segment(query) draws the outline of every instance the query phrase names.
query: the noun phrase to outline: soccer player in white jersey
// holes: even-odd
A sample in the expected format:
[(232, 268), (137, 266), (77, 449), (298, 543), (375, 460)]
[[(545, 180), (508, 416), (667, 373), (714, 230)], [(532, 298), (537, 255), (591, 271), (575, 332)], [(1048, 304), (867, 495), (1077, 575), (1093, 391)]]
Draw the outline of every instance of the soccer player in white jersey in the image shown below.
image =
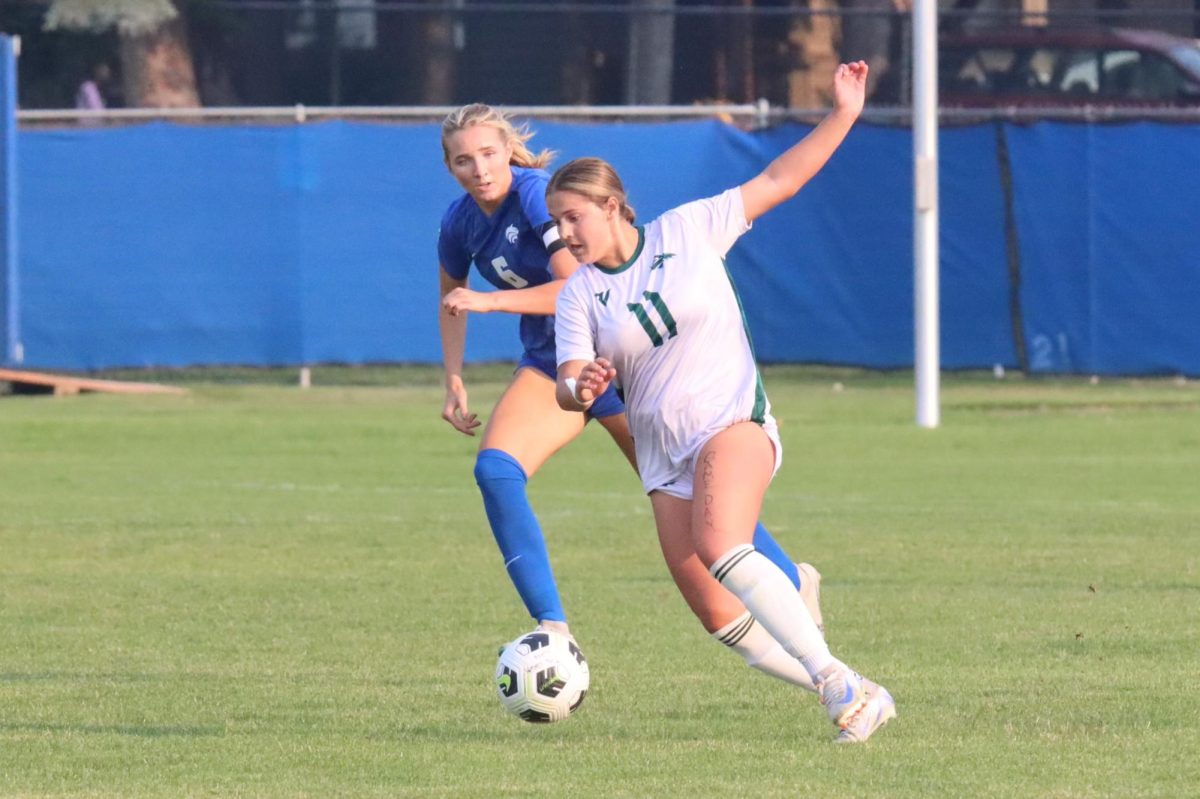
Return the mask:
[(547, 206), (570, 252), (585, 266), (574, 273), (560, 292), (556, 306), (557, 398), (563, 409), (584, 410), (615, 382), (623, 392), (643, 485), (651, 501), (661, 544), (669, 562), (696, 558), (741, 601), (757, 621), (810, 675), (842, 742), (863, 742), (896, 714), (891, 694), (835, 658), (790, 583), (752, 544), (752, 532), (767, 487), (780, 463), (782, 448), (755, 362), (740, 305), (723, 258), (756, 218), (795, 195), (834, 153), (863, 109), (868, 68), (862, 61), (838, 66), (834, 79), (834, 109), (817, 127), (748, 182), (716, 196), (677, 207), (644, 226), (636, 226), (617, 172), (600, 159), (577, 159), (556, 171), (547, 188)]
[[(519, 338), (524, 350), (511, 381), (485, 427), (473, 470), (489, 522), (514, 587), (539, 627), (570, 633), (542, 530), (527, 496), (527, 483), (552, 454), (578, 435), (589, 417), (598, 420), (633, 464), (633, 446), (621, 401), (613, 388), (598, 398), (584, 414), (560, 410), (555, 399), (554, 305), (559, 288), (580, 265), (564, 248), (544, 203), (549, 150), (535, 154), (526, 146), (533, 133), (514, 126), (502, 112), (484, 104), (471, 104), (455, 110), (442, 123), (442, 147), (446, 166), (465, 191), (445, 211), (438, 239), (441, 291), (440, 328), (446, 376), (446, 396), (441, 416), (459, 432), (472, 437), (482, 422), (469, 409), (468, 393), (462, 374), (468, 313), (499, 312), (520, 314)], [(762, 672), (815, 691), (809, 675), (752, 619), (738, 600), (722, 588), (698, 562), (670, 569), (681, 594), (715, 638)], [(760, 523), (755, 529), (754, 542), (799, 592), (812, 616), (820, 623), (818, 572), (808, 564), (795, 564)], [(479, 292), (467, 287), (467, 278), (472, 265), (497, 291)], [(710, 618), (727, 619), (711, 627)]]

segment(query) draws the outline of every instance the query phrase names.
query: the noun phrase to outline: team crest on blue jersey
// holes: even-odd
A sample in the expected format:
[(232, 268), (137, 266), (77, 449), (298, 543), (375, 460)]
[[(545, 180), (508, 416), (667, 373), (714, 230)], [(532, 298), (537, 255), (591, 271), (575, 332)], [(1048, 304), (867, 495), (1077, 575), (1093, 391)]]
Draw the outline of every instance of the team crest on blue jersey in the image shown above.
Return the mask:
[(515, 244), (518, 238), (518, 228), (514, 225), (509, 225), (505, 231), (506, 240), (511, 244)]

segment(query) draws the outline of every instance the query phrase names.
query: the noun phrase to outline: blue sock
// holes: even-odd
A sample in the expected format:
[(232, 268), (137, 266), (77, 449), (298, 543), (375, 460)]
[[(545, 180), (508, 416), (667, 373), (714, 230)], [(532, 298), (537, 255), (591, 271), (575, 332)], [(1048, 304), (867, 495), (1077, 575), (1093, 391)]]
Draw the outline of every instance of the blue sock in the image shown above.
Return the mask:
[(798, 590), (800, 586), (800, 577), (796, 565), (784, 551), (767, 530), (762, 523), (758, 521), (753, 538), (753, 547), (766, 557), (785, 573)]
[(527, 476), (521, 466), (512, 456), (498, 449), (485, 449), (478, 453), (474, 474), (482, 495), (487, 516), (510, 577), (531, 616), (536, 620), (566, 621), (565, 616), (551, 568), (543, 535), (526, 495)]

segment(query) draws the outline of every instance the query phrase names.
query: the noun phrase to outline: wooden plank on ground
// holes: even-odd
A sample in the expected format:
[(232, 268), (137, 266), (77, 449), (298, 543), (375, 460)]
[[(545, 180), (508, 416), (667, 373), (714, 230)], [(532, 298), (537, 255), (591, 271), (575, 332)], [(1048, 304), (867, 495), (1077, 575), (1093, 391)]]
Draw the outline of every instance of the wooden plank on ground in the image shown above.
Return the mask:
[(188, 394), (187, 390), (179, 387), (160, 384), (98, 379), (66, 375), (59, 375), (22, 370), (0, 369), (0, 380), (23, 386), (39, 386), (51, 389), (56, 396), (77, 394), (83, 392), (95, 392), (129, 394), (164, 394), (179, 395)]

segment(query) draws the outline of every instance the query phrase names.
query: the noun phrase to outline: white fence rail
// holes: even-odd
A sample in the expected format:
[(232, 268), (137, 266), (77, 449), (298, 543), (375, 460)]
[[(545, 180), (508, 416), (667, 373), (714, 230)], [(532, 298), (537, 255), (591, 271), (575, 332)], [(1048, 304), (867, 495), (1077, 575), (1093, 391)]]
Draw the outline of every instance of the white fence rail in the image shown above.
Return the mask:
[[(17, 120), (23, 126), (38, 126), (136, 123), (157, 120), (181, 122), (246, 122), (301, 123), (333, 119), (358, 119), (397, 122), (428, 122), (442, 119), (457, 106), (308, 106), (300, 104), (280, 107), (128, 108), (99, 110), (51, 109), (17, 111)], [(787, 120), (817, 121), (828, 109), (804, 109), (773, 106), (764, 99), (754, 104), (594, 106), (532, 105), (503, 106), (504, 110), (517, 117), (554, 118), (615, 121), (624, 120), (671, 120), (718, 118), (748, 127), (761, 127)], [(1200, 122), (1200, 106), (1141, 108), (1096, 105), (1081, 107), (1010, 106), (986, 108), (943, 108), (938, 112), (942, 121), (949, 124), (994, 121), (1027, 122), (1046, 119), (1098, 122), (1149, 120), (1180, 122)], [(872, 123), (910, 125), (912, 110), (906, 106), (866, 107), (862, 119)]]

